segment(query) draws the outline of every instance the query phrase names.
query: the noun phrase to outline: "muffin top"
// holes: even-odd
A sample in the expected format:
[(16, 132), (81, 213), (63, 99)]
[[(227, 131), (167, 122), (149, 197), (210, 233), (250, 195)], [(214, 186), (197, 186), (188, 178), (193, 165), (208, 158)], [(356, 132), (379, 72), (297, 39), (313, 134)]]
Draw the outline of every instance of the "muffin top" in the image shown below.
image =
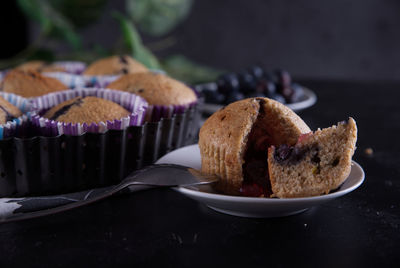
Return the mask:
[(16, 67), (15, 69), (23, 71), (27, 71), (46, 72), (64, 72), (65, 70), (66, 69), (62, 67), (57, 65), (45, 62), (43, 61), (35, 60), (33, 61), (29, 61), (22, 64)]
[(2, 83), (2, 89), (4, 92), (8, 92), (16, 94), (27, 98), (40, 96), (51, 92), (60, 91), (68, 89), (69, 88), (58, 80), (54, 78), (44, 76), (38, 72), (34, 71), (29, 71), (13, 70), (8, 72), (4, 79)]
[(131, 57), (126, 55), (120, 56), (113, 56), (101, 59), (98, 60), (89, 65), (83, 74), (88, 75), (118, 75), (123, 74), (143, 72), (147, 72), (148, 70), (146, 67)]
[(148, 72), (146, 73), (140, 73), (124, 75), (115, 81), (109, 84), (107, 88), (111, 89), (131, 92), (142, 97), (151, 105), (186, 105), (197, 100), (197, 97), (193, 90), (182, 83), (165, 75)]
[(22, 115), (22, 113), (17, 107), (10, 103), (0, 96), (0, 124), (4, 124), (9, 121), (13, 120), (13, 119), (18, 117)]
[(43, 117), (53, 120), (66, 123), (85, 123), (87, 124), (104, 122), (111, 121), (125, 117), (130, 115), (130, 112), (118, 104), (108, 100), (91, 96), (86, 97), (77, 97), (63, 102), (53, 107), (45, 113)]

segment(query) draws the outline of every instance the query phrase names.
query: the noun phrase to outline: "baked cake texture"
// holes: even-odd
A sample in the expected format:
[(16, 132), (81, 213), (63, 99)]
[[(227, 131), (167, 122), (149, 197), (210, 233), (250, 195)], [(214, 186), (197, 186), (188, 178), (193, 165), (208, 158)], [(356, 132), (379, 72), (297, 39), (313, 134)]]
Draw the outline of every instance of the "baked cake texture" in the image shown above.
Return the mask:
[(37, 60), (33, 60), (35, 61), (29, 61), (19, 65), (15, 69), (23, 71), (27, 71), (46, 72), (63, 72), (67, 71), (62, 67), (55, 64), (50, 63), (43, 61)]
[[(221, 179), (216, 188), (221, 192), (232, 195), (263, 196), (268, 197), (272, 194), (268, 176), (267, 158), (268, 148), (272, 145), (279, 145), (284, 144), (295, 145), (300, 135), (311, 132), (309, 128), (300, 117), (287, 107), (276, 101), (266, 98), (249, 98), (231, 104), (219, 110), (206, 120), (199, 133), (199, 142), (202, 164), (202, 173), (218, 175)], [(253, 185), (258, 189), (263, 190), (254, 192)]]
[(68, 87), (56, 79), (54, 78), (44, 76), (38, 72), (34, 71), (30, 71), (12, 70), (5, 76), (2, 82), (2, 91), (7, 92), (13, 93), (27, 98), (40, 96), (51, 92), (60, 91), (68, 89)]
[(123, 118), (124, 117), (129, 116), (130, 112), (118, 104), (108, 100), (91, 96), (86, 97), (78, 97), (68, 100), (57, 105), (53, 107), (45, 113), (43, 117), (56, 121), (67, 123), (85, 123), (87, 124), (105, 122)]
[(130, 56), (126, 55), (119, 56), (113, 56), (97, 60), (91, 64), (87, 67), (83, 74), (88, 75), (118, 75), (132, 73), (143, 72), (147, 72), (148, 70), (144, 65), (134, 59)]
[(22, 115), (22, 112), (15, 106), (4, 99), (5, 98), (0, 97), (0, 124), (4, 124), (9, 121), (12, 121), (13, 119), (18, 117)]
[(107, 86), (108, 89), (111, 89), (125, 91), (133, 93), (142, 97), (151, 105), (186, 105), (196, 101), (197, 97), (194, 91), (181, 82), (162, 74), (148, 72), (146, 73), (138, 73), (125, 75), (121, 77)]
[(353, 118), (349, 118), (347, 121), (341, 122), (337, 125), (310, 133), (300, 137), (299, 141), (294, 146), (282, 145), (277, 147), (273, 146), (269, 148), (268, 155), (268, 164), (269, 174), (273, 195), (271, 196), (282, 198), (315, 196), (317, 195), (326, 194), (340, 186), (349, 175), (351, 168), (351, 160), (354, 153), (357, 137), (357, 128), (356, 123)]

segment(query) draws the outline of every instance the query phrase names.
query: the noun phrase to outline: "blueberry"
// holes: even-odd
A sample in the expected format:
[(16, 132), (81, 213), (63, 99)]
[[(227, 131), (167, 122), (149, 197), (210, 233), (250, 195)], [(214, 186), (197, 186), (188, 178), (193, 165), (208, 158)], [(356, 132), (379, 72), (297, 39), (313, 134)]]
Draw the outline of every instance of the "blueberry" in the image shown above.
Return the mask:
[(264, 73), (263, 78), (264, 79), (273, 83), (278, 84), (279, 79), (277, 75), (275, 74), (277, 73), (272, 73), (268, 72), (270, 73)]
[(249, 94), (255, 91), (256, 89), (257, 82), (256, 79), (253, 75), (248, 72), (243, 72), (239, 75), (240, 91), (245, 94)]
[(270, 98), (276, 93), (276, 87), (274, 83), (268, 80), (264, 79), (263, 79), (259, 81), (256, 88), (256, 92), (261, 93)]
[(286, 103), (285, 99), (282, 95), (275, 93), (277, 94), (275, 94), (272, 96), (270, 98), (275, 100), (279, 102), (284, 104)]
[(278, 162), (280, 163), (286, 160), (291, 156), (293, 149), (293, 147), (291, 147), (285, 144), (283, 144), (276, 148), (274, 155), (274, 159)]
[(259, 79), (263, 77), (264, 73), (264, 69), (261, 67), (257, 65), (255, 65), (253, 66), (249, 68), (248, 67), (248, 72), (254, 77), (257, 79)]
[(218, 89), (218, 87), (216, 83), (215, 82), (212, 82), (208, 83), (201, 84), (194, 86), (195, 90), (199, 92), (208, 91), (217, 91)]
[(293, 96), (294, 92), (294, 90), (290, 87), (286, 87), (282, 89), (280, 93), (281, 93), (281, 94), (284, 98), (287, 103), (291, 103), (292, 101)]
[(303, 87), (298, 84), (294, 83), (293, 83), (291, 87), (293, 91), (293, 93), (290, 100), (290, 103), (293, 103), (302, 101), (304, 98), (304, 92)]
[(225, 102), (227, 104), (240, 100), (245, 98), (245, 96), (240, 92), (232, 92), (226, 97)]
[(217, 91), (213, 90), (204, 89), (202, 92), (205, 98), (205, 102), (210, 103), (220, 104), (224, 103), (225, 99), (225, 95), (222, 94)]
[(269, 97), (267, 96), (262, 92), (254, 92), (252, 93), (251, 93), (245, 97), (253, 98), (258, 97)]
[(228, 73), (218, 78), (217, 82), (218, 88), (218, 90), (220, 93), (228, 95), (231, 92), (235, 92), (239, 90), (239, 80), (237, 74), (233, 73)]
[(277, 83), (283, 88), (281, 89), (287, 88), (291, 86), (291, 77), (288, 71), (277, 69), (279, 70), (275, 70), (274, 73), (276, 76), (278, 80)]

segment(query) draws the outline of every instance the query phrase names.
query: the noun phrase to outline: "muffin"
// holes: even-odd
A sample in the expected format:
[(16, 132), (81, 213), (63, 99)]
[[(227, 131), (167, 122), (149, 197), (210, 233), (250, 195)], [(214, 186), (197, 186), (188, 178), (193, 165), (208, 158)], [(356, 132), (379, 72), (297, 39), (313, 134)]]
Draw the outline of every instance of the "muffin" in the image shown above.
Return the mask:
[(148, 73), (141, 73), (125, 75), (108, 85), (108, 87), (106, 88), (130, 92), (139, 95), (147, 100), (150, 105), (183, 105), (197, 101), (197, 97), (193, 90), (182, 83), (165, 75), (147, 72)]
[(157, 121), (162, 117), (167, 118), (172, 116), (173, 114), (184, 111), (184, 110), (197, 102), (197, 97), (194, 91), (181, 82), (162, 74), (148, 72), (146, 73), (142, 73), (130, 74), (122, 76), (118, 79), (107, 86), (110, 89), (130, 92), (143, 97), (150, 105), (146, 115), (147, 121)]
[(273, 196), (281, 198), (314, 196), (328, 193), (333, 190), (338, 188), (350, 174), (351, 166), (351, 160), (355, 150), (355, 146), (357, 138), (357, 128), (356, 123), (352, 117), (345, 121), (341, 122), (336, 126), (334, 126), (301, 136), (298, 142), (293, 146), (283, 145), (270, 147), (268, 151), (268, 162), (269, 174)]
[(294, 145), (302, 134), (311, 132), (310, 128), (290, 109), (279, 102), (266, 98), (250, 98), (233, 103), (221, 109), (208, 118), (200, 130), (199, 139), (202, 167), (202, 172), (219, 175), (221, 179), (217, 186), (217, 190), (230, 195), (261, 196), (268, 196), (272, 194), (268, 176), (267, 155), (269, 146), (283, 144)]
[(15, 137), (19, 137), (20, 138), (25, 137), (28, 133), (29, 117), (32, 110), (32, 106), (29, 100), (17, 95), (0, 91), (0, 141), (4, 139)]
[(67, 123), (84, 123), (88, 124), (95, 123), (105, 122), (123, 118), (129, 116), (130, 113), (126, 109), (119, 105), (111, 101), (104, 99), (96, 97), (90, 96), (85, 97), (77, 97), (63, 102), (55, 106), (46, 112), (43, 116), (44, 117), (55, 121)]
[[(30, 113), (29, 136), (13, 136), (9, 139), (1, 140), (2, 133), (0, 124), (0, 164), (2, 175), (0, 182), (0, 197), (21, 196), (31, 195), (36, 196), (69, 193), (117, 184), (134, 170), (142, 167), (144, 134), (150, 131), (144, 128), (143, 121), (147, 105), (146, 101), (140, 97), (126, 92), (98, 89), (80, 88), (80, 89), (55, 92), (31, 99), (26, 103), (21, 102), (22, 97), (8, 93), (0, 92), (4, 99), (14, 104), (13, 100), (21, 105), (16, 105), (23, 113), (25, 108), (32, 108)], [(11, 123), (3, 126), (13, 125), (23, 120), (15, 120)]]
[(15, 69), (23, 71), (27, 71), (46, 72), (65, 72), (66, 70), (65, 68), (56, 64), (50, 63), (43, 61), (37, 60), (33, 60), (35, 61), (29, 61), (19, 65)]
[(16, 118), (22, 115), (22, 113), (19, 108), (18, 108), (4, 99), (4, 98), (0, 96), (0, 124), (4, 124), (9, 121), (11, 121)]
[(61, 91), (67, 89), (65, 85), (56, 79), (54, 78), (44, 76), (38, 72), (34, 71), (29, 71), (13, 70), (8, 72), (4, 79), (2, 83), (2, 89), (4, 92), (8, 92), (16, 94), (27, 98), (40, 96), (49, 93), (57, 91)]
[(113, 56), (101, 59), (98, 60), (89, 65), (83, 73), (85, 75), (97, 76), (100, 75), (118, 75), (131, 73), (146, 72), (149, 70), (146, 67), (131, 57), (127, 55), (120, 56)]
[(79, 89), (56, 92), (32, 99), (32, 103), (35, 110), (32, 114), (31, 118), (32, 124), (40, 135), (49, 136), (56, 136), (61, 134), (76, 135), (80, 135), (86, 132), (101, 133), (105, 132), (110, 129), (115, 129), (122, 130), (130, 126), (137, 126), (142, 125), (148, 104), (143, 98), (126, 92), (92, 88), (82, 88)]

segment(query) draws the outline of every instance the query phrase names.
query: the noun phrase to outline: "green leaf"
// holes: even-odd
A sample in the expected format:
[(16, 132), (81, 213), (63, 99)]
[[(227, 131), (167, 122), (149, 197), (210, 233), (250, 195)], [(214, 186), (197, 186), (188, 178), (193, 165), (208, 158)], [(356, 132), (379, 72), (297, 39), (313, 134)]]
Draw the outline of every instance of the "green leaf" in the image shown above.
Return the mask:
[(29, 56), (26, 60), (42, 60), (50, 62), (55, 60), (55, 57), (54, 52), (48, 49), (42, 48), (38, 49), (33, 53), (33, 54)]
[(194, 0), (126, 0), (126, 9), (130, 16), (143, 32), (155, 36), (161, 36), (171, 31), (178, 24), (188, 16)]
[(105, 0), (83, 0), (85, 1), (79, 0), (51, 0), (51, 6), (55, 9), (68, 19), (70, 23), (77, 27), (83, 27), (92, 24), (98, 20), (102, 15), (104, 11), (105, 4), (109, 1)]
[(119, 21), (121, 29), (123, 34), (124, 40), (126, 46), (132, 54), (133, 57), (142, 63), (149, 68), (156, 69), (160, 69), (160, 65), (156, 57), (152, 53), (152, 52), (143, 45), (141, 38), (133, 23), (123, 15), (117, 12), (113, 12), (113, 16)]
[(172, 55), (162, 61), (162, 65), (164, 70), (171, 76), (177, 79), (185, 82), (191, 84), (206, 82), (215, 81), (218, 76), (225, 72), (224, 71), (204, 66), (196, 63), (190, 60), (182, 55)]
[(54, 9), (48, 0), (18, 0), (18, 3), (22, 11), (29, 17), (39, 23), (44, 33), (50, 36), (61, 38), (65, 40), (76, 49), (79, 49), (81, 46), (81, 41), (79, 35), (75, 31), (71, 23), (61, 13)]

